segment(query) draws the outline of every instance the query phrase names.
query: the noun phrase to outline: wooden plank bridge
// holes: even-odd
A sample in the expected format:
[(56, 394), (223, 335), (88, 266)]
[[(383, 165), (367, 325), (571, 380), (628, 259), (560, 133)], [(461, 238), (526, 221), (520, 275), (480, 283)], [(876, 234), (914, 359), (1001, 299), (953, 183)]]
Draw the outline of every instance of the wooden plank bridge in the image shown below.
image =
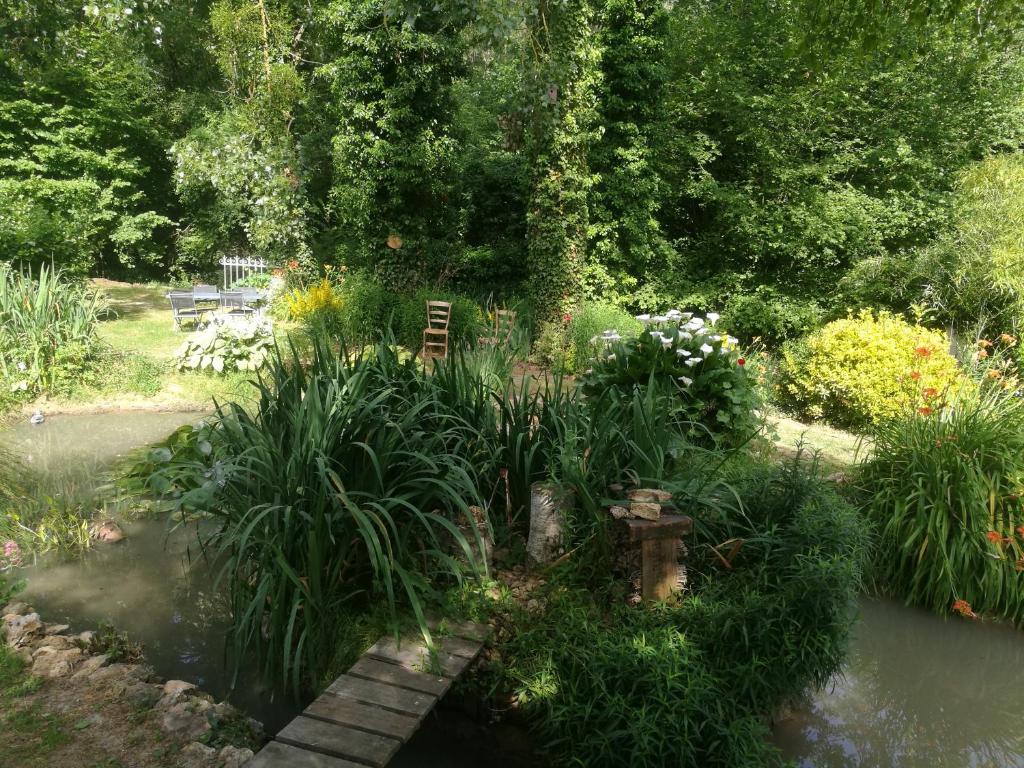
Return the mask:
[(392, 636), (385, 636), (365, 652), (350, 670), (339, 678), (256, 755), (246, 768), (383, 768), (411, 736), (455, 680), (478, 657), (489, 629), (477, 623), (445, 620), (429, 624), (433, 632), (443, 623), (444, 636), (434, 636), (434, 655), (429, 652), (423, 641), (405, 640), (399, 645)]

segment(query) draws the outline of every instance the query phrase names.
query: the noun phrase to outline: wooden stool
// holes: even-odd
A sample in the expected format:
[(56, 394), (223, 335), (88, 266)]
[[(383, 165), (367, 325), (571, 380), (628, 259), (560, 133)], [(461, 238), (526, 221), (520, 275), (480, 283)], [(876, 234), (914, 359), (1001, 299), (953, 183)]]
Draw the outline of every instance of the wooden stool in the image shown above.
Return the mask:
[(678, 555), (682, 537), (693, 530), (693, 520), (690, 516), (663, 514), (658, 520), (628, 519), (622, 521), (626, 528), (626, 542), (630, 545), (640, 544), (641, 566), (641, 596), (643, 600), (665, 600), (676, 588), (679, 576)]

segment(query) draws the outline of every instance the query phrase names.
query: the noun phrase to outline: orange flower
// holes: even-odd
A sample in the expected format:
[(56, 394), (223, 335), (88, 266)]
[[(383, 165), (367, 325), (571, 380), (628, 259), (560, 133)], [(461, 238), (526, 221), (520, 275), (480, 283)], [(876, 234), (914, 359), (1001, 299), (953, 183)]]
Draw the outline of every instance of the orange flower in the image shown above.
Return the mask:
[(1002, 377), (1002, 375), (999, 370), (993, 369), (989, 369), (985, 372), (987, 377), (993, 379), (998, 379)]
[(915, 349), (915, 354), (920, 357), (929, 357), (932, 353), (932, 349), (926, 346), (921, 345)]
[(1020, 526), (1019, 525), (1016, 529), (1017, 534), (1023, 538), (1024, 538), (1024, 525)]
[(977, 353), (978, 360), (979, 359), (984, 359), (988, 357), (988, 352), (984, 349), (980, 349)]
[(938, 394), (938, 390), (934, 387), (927, 387), (922, 390), (922, 393), (925, 399), (931, 399), (935, 398)]
[(980, 348), (985, 349), (991, 347), (992, 343), (986, 339), (982, 339), (977, 342), (977, 344)]
[(990, 542), (995, 543), (1000, 543), (1003, 541), (1003, 537), (996, 531), (991, 530), (987, 532), (986, 537)]
[(1016, 560), (1016, 568), (1017, 572), (1024, 572), (1024, 558)]
[(933, 408), (926, 406), (918, 408), (918, 414), (925, 416), (930, 416), (933, 412)]
[(968, 601), (958, 599), (953, 602), (952, 610), (965, 617), (974, 618), (977, 617)]
[(912, 380), (917, 381), (921, 379), (921, 375), (920, 371), (912, 371), (909, 375)]
[(299, 264), (297, 260), (290, 260), (287, 264), (288, 269), (290, 270), (294, 270), (298, 268)]
[(1008, 345), (1012, 345), (1016, 344), (1017, 340), (1015, 337), (1008, 333), (1004, 333), (1000, 335), (1000, 339), (1003, 343)]

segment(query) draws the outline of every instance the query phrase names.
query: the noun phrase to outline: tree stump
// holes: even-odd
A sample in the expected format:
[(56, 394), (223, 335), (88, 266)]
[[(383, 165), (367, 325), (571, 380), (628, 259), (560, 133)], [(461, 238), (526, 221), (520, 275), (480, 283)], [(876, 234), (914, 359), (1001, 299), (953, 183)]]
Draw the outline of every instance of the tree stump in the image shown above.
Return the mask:
[(563, 551), (566, 512), (572, 508), (574, 501), (573, 491), (553, 483), (535, 483), (531, 487), (530, 529), (527, 544), (528, 564), (533, 565), (541, 565), (549, 563)]
[(643, 600), (664, 600), (675, 591), (679, 582), (679, 552), (682, 536), (692, 531), (693, 521), (688, 515), (663, 515), (657, 520), (630, 519), (622, 521), (626, 528), (626, 542), (632, 546), (639, 544), (641, 564), (641, 596)]

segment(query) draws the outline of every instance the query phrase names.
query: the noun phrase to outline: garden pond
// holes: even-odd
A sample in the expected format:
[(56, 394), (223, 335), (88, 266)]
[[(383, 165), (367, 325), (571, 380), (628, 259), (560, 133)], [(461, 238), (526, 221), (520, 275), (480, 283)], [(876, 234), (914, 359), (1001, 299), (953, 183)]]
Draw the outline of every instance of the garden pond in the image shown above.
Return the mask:
[[(800, 768), (853, 768), (857, 766), (890, 766), (894, 768), (1024, 768), (1024, 735), (1019, 726), (1024, 704), (1024, 634), (1006, 625), (945, 619), (886, 600), (864, 599), (846, 672), (775, 727), (774, 740)], [(295, 701), (264, 686), (252, 669), (234, 685), (223, 653), (228, 609), (196, 548), (194, 528), (169, 529), (163, 520), (124, 521), (126, 541), (115, 545), (100, 545), (82, 556), (47, 556), (21, 573), (27, 580), (26, 597), (47, 619), (92, 629), (105, 620), (143, 644), (147, 660), (163, 678), (191, 681), (219, 698), (227, 697), (274, 732), (300, 710)], [(129, 413), (53, 416), (41, 425), (20, 424), (0, 434), (0, 441), (60, 488), (97, 483), (111, 462), (136, 447), (157, 441), (179, 426), (202, 418), (201, 413)], [(497, 768), (535, 765), (523, 732), (514, 726), (481, 727), (475, 719), (443, 708), (397, 756), (394, 765), (457, 768), (487, 763)]]

